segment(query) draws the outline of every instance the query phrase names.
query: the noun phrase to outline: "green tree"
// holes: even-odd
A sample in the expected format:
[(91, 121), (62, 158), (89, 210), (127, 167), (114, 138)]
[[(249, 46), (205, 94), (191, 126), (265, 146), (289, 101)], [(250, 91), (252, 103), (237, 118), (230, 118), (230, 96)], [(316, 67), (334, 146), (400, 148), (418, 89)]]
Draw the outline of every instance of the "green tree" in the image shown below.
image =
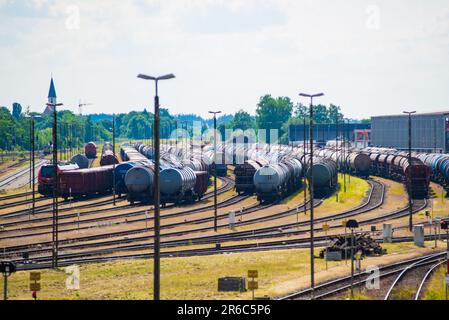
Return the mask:
[[(256, 121), (259, 129), (276, 129), (280, 130), (279, 137), (285, 134), (285, 129), (282, 128), (283, 124), (286, 123), (291, 116), (292, 115), (293, 105), (289, 97), (282, 97), (274, 98), (270, 95), (266, 95), (261, 97), (256, 110)], [(270, 143), (270, 135), (267, 131), (267, 139)]]
[(251, 129), (249, 128), (254, 128), (255, 124), (255, 120), (253, 116), (252, 116), (247, 112), (241, 109), (234, 115), (233, 119), (230, 123), (230, 126), (235, 130), (239, 129), (244, 130)]

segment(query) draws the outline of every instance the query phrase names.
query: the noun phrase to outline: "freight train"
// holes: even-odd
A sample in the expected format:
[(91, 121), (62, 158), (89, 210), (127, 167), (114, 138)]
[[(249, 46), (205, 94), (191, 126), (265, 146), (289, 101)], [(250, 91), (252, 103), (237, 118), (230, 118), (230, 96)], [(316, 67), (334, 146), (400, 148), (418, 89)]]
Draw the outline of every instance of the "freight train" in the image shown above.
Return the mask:
[(70, 163), (78, 165), (79, 168), (81, 169), (85, 169), (89, 167), (89, 160), (85, 155), (81, 154), (76, 154), (78, 155), (73, 156)]
[[(196, 199), (200, 200), (207, 190), (209, 181), (208, 166), (198, 154), (181, 153), (185, 158), (180, 160), (173, 154), (174, 150), (169, 150), (164, 145), (160, 163), (160, 200), (163, 207), (168, 203), (173, 203), (178, 204), (184, 202), (192, 202)], [(142, 160), (140, 163), (129, 168), (124, 177), (124, 185), (128, 193), (127, 195), (128, 201), (132, 204), (136, 202), (152, 203), (154, 199), (153, 191), (154, 187), (154, 163), (145, 156), (152, 154), (152, 148), (139, 143), (132, 146), (128, 145), (122, 146), (121, 150), (122, 158), (128, 160), (137, 161)]]
[(303, 167), (300, 161), (294, 157), (290, 159), (285, 159), (278, 163), (265, 165), (257, 170), (253, 177), (255, 191), (257, 195), (257, 199), (262, 202), (265, 201), (273, 201), (280, 200), (300, 188), (303, 171)]
[(102, 152), (100, 160), (100, 166), (105, 166), (112, 165), (120, 163), (119, 162), (114, 152), (112, 144), (108, 142), (105, 142), (103, 146)]
[[(46, 196), (52, 196), (54, 187), (54, 164), (45, 164), (39, 169), (38, 176), (38, 191), (41, 195)], [(58, 176), (63, 172), (68, 171), (78, 170), (79, 169), (78, 165), (74, 164), (65, 165), (57, 164)]]
[(95, 159), (97, 155), (97, 147), (95, 143), (94, 142), (90, 142), (86, 144), (84, 148), (85, 152), (85, 156), (89, 159)]
[(431, 170), (429, 166), (424, 163), (420, 158), (412, 157), (410, 162), (406, 152), (399, 152), (393, 149), (384, 149), (368, 148), (361, 151), (369, 156), (372, 162), (371, 169), (372, 174), (403, 182), (406, 184), (407, 190), (414, 199), (428, 198), (428, 194), (431, 175)]
[(111, 192), (113, 184), (113, 166), (102, 166), (104, 167), (91, 168), (87, 169), (71, 170), (62, 171), (58, 176), (59, 182), (57, 191), (59, 196), (63, 197), (66, 201), (70, 197), (78, 198), (84, 196), (89, 196), (99, 194), (106, 194)]

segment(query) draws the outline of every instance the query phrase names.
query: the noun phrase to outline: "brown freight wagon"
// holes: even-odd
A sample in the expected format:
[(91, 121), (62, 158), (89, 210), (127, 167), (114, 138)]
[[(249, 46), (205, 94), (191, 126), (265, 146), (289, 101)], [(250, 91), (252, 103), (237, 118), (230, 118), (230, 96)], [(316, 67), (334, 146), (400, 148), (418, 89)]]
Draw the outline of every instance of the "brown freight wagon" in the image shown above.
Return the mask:
[(196, 182), (194, 188), (195, 195), (197, 195), (199, 201), (202, 197), (206, 192), (208, 188), (209, 182), (209, 173), (205, 171), (195, 171), (196, 178)]
[(105, 166), (101, 167), (62, 172), (58, 175), (59, 181), (58, 190), (58, 194), (65, 199), (72, 197), (76, 197), (107, 193), (112, 190), (113, 174), (113, 166)]
[(102, 155), (100, 161), (100, 166), (106, 166), (115, 164), (119, 164), (119, 162), (117, 158), (113, 152), (111, 151), (113, 150), (106, 150)]

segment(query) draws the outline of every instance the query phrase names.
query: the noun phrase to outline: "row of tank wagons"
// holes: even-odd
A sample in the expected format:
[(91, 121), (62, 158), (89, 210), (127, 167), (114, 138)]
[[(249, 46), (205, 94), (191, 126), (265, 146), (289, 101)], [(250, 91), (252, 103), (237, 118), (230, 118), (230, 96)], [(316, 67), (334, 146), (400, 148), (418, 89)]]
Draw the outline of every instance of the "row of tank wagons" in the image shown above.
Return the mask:
[(417, 157), (412, 157), (409, 164), (408, 153), (382, 149), (378, 150), (374, 148), (370, 148), (367, 150), (363, 150), (371, 159), (371, 173), (375, 175), (399, 181), (405, 183), (408, 191), (414, 199), (428, 198), (428, 194), (431, 175), (430, 167)]
[[(258, 151), (254, 153), (248, 152), (247, 154), (256, 157), (253, 159), (249, 159), (240, 164), (236, 164), (234, 169), (236, 190), (239, 193), (257, 194), (258, 198), (263, 201), (278, 200), (297, 190), (301, 187), (301, 183), (304, 173), (310, 181), (310, 172), (309, 167), (310, 161), (310, 157), (306, 157), (300, 149), (282, 146), (269, 151), (265, 155)], [(325, 196), (334, 190), (337, 185), (337, 166), (334, 161), (315, 155), (313, 167), (313, 181), (315, 193), (321, 196)], [(248, 150), (252, 149), (251, 145)]]
[[(178, 204), (184, 202), (190, 203), (201, 199), (207, 190), (209, 182), (209, 175), (207, 171), (207, 166), (198, 159), (177, 159), (165, 155), (161, 158), (160, 165), (160, 182), (161, 204), (173, 203)], [(128, 201), (132, 204), (136, 202), (152, 203), (154, 199), (154, 163), (144, 156), (144, 160), (140, 162), (136, 161), (127, 169), (121, 165), (116, 167), (116, 171), (121, 170), (122, 184), (127, 194)], [(124, 154), (125, 159), (138, 159), (135, 155), (136, 148), (128, 145), (122, 147), (121, 153)], [(138, 146), (142, 152), (145, 148)]]
[(120, 163), (119, 162), (114, 152), (112, 144), (109, 142), (105, 142), (103, 146), (102, 153), (100, 160), (100, 166), (105, 166), (112, 165)]
[(431, 172), (431, 179), (436, 182), (440, 184), (447, 190), (449, 190), (449, 154), (440, 154), (436, 153), (432, 154), (427, 154), (419, 153), (415, 156), (428, 166)]
[(286, 159), (279, 163), (266, 165), (260, 168), (255, 172), (253, 180), (254, 182), (254, 187), (258, 200), (262, 202), (267, 201), (273, 201), (280, 200), (297, 190), (301, 187), (301, 181), (303, 174), (303, 167), (301, 163), (298, 159), (293, 158), (291, 159)]
[(343, 151), (340, 149), (324, 148), (326, 149), (318, 149), (314, 151), (314, 154), (318, 156), (323, 158), (330, 159), (337, 163), (339, 171), (352, 174), (364, 178), (368, 178), (370, 174), (371, 170), (371, 158), (366, 154), (360, 151), (351, 150), (347, 150)]

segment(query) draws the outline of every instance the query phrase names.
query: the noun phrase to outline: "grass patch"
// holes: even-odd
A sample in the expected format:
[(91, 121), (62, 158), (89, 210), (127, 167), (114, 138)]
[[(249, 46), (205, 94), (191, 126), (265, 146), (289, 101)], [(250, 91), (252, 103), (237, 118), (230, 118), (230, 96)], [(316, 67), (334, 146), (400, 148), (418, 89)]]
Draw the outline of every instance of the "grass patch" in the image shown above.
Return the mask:
[(338, 201), (336, 199), (336, 195), (334, 194), (327, 198), (316, 210), (322, 212), (332, 212), (341, 211), (353, 208), (359, 206), (364, 198), (366, 197), (370, 189), (370, 187), (367, 181), (358, 177), (350, 176), (350, 183), (347, 175), (346, 178), (346, 192), (344, 192), (343, 181), (343, 175), (339, 174)]
[[(268, 295), (272, 297), (290, 292), (309, 285), (310, 264), (309, 259), (309, 249), (296, 249), (292, 250), (284, 250), (227, 254), (178, 258), (161, 258), (161, 287), (162, 299), (251, 299), (251, 292), (237, 293), (227, 293), (217, 292), (217, 282), (219, 277), (230, 276), (246, 276), (248, 270), (256, 268), (259, 272), (259, 288), (256, 292), (256, 296)], [(70, 291), (66, 289), (65, 284), (67, 276), (63, 270), (42, 270), (42, 290), (38, 295), (40, 299), (152, 299), (152, 278), (153, 262), (150, 258), (145, 260), (127, 260), (104, 263), (88, 264), (80, 266), (80, 291)], [(21, 271), (9, 277), (9, 295), (11, 299), (32, 299), (29, 290), (29, 272)], [(348, 273), (349, 269), (345, 262), (329, 262), (329, 272), (325, 273), (325, 261), (321, 259), (316, 259), (317, 282), (325, 274), (329, 276), (336, 276), (342, 272)], [(413, 244), (388, 244), (389, 252), (414, 252), (415, 248)], [(363, 300), (362, 292), (358, 299)], [(318, 255), (319, 249), (314, 254)], [(4, 284), (0, 281), (0, 287)]]
[(425, 300), (445, 300), (445, 293), (446, 287), (445, 289), (446, 283), (445, 285), (446, 267), (442, 266), (438, 268), (437, 269), (432, 276), (427, 286), (426, 290), (422, 299)]

